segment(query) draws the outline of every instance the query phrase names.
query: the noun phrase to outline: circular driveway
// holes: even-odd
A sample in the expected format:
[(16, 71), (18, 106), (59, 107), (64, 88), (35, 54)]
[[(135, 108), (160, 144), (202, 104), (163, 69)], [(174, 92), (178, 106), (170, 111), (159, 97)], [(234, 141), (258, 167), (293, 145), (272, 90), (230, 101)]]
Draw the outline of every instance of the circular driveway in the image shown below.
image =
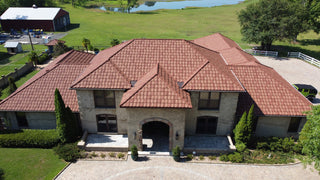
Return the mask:
[(61, 173), (57, 179), (61, 180), (65, 179), (68, 180), (75, 179), (80, 180), (85, 179), (96, 180), (116, 180), (137, 179), (141, 180), (148, 179), (174, 180), (179, 179), (185, 180), (190, 179), (204, 180), (213, 179), (241, 179), (245, 180), (268, 179), (295, 180), (293, 179), (303, 180), (301, 179), (313, 180), (320, 179), (317, 171), (313, 171), (308, 168), (304, 169), (302, 164), (278, 166), (269, 165), (267, 166), (256, 165), (234, 164), (217, 164), (195, 163), (178, 163), (173, 160), (172, 157), (166, 156), (152, 156), (150, 157), (146, 157), (141, 161), (135, 162), (129, 157), (127, 161), (80, 161), (73, 163)]

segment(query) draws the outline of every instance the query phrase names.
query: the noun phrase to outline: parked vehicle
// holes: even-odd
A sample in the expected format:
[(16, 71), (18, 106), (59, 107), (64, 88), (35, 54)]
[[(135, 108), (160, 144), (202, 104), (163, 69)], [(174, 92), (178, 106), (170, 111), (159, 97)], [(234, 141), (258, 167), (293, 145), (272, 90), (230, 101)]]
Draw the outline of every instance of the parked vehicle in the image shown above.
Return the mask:
[(316, 88), (311, 85), (303, 84), (293, 84), (294, 87), (300, 92), (308, 99), (312, 102), (315, 97), (316, 96), (318, 92)]

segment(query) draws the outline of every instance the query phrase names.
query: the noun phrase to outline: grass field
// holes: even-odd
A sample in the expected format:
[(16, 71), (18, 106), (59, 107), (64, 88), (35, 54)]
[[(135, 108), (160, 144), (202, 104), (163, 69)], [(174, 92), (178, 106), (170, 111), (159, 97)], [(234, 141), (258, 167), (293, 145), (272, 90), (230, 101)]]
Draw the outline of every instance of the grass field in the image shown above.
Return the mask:
[[(35, 70), (26, 75), (22, 77), (18, 80), (15, 83), (17, 87), (19, 87), (32, 77), (37, 73), (40, 71), (37, 70)], [(11, 94), (9, 92), (9, 87), (6, 87), (6, 88), (2, 90), (2, 97), (1, 95), (0, 99), (4, 99)]]
[[(81, 42), (84, 37), (90, 39), (93, 46), (109, 46), (112, 39), (116, 38), (121, 41), (136, 38), (180, 38), (190, 40), (219, 32), (234, 40), (244, 49), (257, 45), (247, 43), (242, 40), (242, 36), (240, 32), (240, 26), (237, 19), (237, 13), (255, 0), (249, 0), (239, 4), (208, 8), (188, 8), (181, 10), (161, 10), (149, 12), (140, 12), (130, 14), (113, 12), (106, 12), (94, 9), (88, 9), (81, 7), (74, 8), (68, 4), (61, 5), (70, 13), (71, 25), (73, 29), (68, 32), (68, 35), (63, 38), (68, 46), (81, 46)], [(320, 43), (320, 36), (313, 32), (310, 32), (299, 35), (297, 44), (293, 44), (288, 42), (274, 42), (276, 50), (280, 51), (282, 55), (286, 55), (286, 51), (300, 51), (320, 59), (320, 50), (318, 46)]]
[(30, 180), (51, 179), (61, 170), (65, 167), (67, 163), (60, 159), (54, 153), (52, 149), (35, 149), (23, 148), (25, 149), (19, 148), (0, 148), (0, 166), (5, 172), (4, 179), (7, 180)]

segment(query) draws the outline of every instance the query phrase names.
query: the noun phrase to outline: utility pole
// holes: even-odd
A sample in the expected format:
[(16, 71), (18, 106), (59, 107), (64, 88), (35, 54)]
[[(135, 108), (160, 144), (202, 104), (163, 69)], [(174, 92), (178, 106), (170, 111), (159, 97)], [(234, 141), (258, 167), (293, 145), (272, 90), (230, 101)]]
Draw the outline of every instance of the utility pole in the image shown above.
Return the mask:
[(29, 38), (32, 50), (33, 51), (34, 51), (34, 47), (33, 46), (31, 37), (29, 31), (29, 29), (27, 29), (27, 31)]

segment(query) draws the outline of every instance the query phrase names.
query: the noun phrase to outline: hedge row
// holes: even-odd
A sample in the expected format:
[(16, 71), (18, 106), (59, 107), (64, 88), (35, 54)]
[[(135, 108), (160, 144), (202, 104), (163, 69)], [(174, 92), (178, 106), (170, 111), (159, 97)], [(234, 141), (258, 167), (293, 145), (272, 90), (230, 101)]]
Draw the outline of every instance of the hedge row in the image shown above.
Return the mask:
[(33, 148), (51, 148), (55, 146), (59, 143), (59, 139), (58, 134), (55, 130), (37, 130), (25, 129), (20, 132), (16, 133), (0, 134), (0, 146), (3, 147), (14, 147)]

